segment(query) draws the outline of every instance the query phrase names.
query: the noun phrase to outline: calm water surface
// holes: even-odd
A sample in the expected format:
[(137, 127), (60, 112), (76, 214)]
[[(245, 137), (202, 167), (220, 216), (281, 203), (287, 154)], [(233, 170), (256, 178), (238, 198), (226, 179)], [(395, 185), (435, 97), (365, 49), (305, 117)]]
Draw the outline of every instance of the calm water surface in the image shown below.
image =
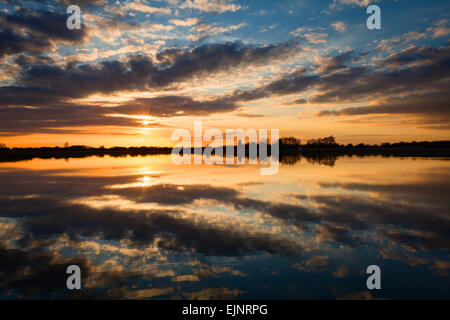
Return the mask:
[[(287, 299), (386, 298), (390, 299), (449, 298), (450, 249), (450, 161), (443, 159), (410, 159), (369, 157), (320, 162), (303, 159), (282, 165), (276, 176), (261, 176), (258, 166), (174, 166), (169, 155), (131, 158), (92, 158), (61, 160), (36, 160), (0, 164), (0, 298), (92, 298), (147, 299)], [(75, 292), (66, 290), (66, 266), (77, 263), (82, 269), (82, 290)], [(373, 264), (380, 265), (382, 272), (382, 290), (369, 292), (366, 288), (366, 267)]]

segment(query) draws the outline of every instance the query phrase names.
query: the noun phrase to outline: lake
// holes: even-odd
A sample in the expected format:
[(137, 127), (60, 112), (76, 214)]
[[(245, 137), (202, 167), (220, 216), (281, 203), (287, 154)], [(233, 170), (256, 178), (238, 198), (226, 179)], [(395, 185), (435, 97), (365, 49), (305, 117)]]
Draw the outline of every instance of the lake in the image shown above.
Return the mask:
[[(47, 159), (0, 163), (0, 298), (115, 299), (449, 299), (450, 247), (450, 160), (444, 158), (342, 157), (335, 159), (294, 158), (282, 161), (277, 175), (262, 176), (258, 165), (174, 165), (169, 156), (111, 158)], [(81, 269), (82, 289), (71, 291), (66, 288), (66, 267), (77, 264)], [(377, 264), (381, 270), (381, 290), (368, 290), (366, 268)]]

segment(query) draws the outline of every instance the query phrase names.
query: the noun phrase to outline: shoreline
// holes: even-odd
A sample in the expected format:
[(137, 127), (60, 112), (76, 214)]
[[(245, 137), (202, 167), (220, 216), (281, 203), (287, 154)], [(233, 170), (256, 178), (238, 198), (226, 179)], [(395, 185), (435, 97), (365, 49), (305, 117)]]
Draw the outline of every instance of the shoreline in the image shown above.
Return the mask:
[[(289, 162), (288, 158), (295, 158), (300, 157), (324, 159), (329, 158), (336, 158), (342, 156), (367, 156), (406, 157), (450, 157), (450, 141), (437, 141), (433, 142), (422, 142), (400, 143), (377, 145), (341, 145), (337, 144), (331, 145), (288, 145), (279, 143), (280, 162), (284, 158)], [(96, 148), (83, 146), (62, 147), (20, 148), (0, 148), (0, 162), (12, 162), (26, 160), (31, 160), (35, 158), (46, 159), (82, 158), (94, 156), (100, 157), (107, 156), (117, 157), (134, 156), (161, 155), (168, 155), (172, 153), (173, 148), (165, 147), (126, 147)], [(249, 153), (249, 144), (245, 145), (246, 153), (247, 157)], [(269, 154), (273, 146), (269, 145), (267, 147)], [(194, 154), (195, 148), (190, 148), (191, 154)], [(237, 145), (233, 148), (237, 151)], [(202, 152), (206, 149), (203, 147)]]

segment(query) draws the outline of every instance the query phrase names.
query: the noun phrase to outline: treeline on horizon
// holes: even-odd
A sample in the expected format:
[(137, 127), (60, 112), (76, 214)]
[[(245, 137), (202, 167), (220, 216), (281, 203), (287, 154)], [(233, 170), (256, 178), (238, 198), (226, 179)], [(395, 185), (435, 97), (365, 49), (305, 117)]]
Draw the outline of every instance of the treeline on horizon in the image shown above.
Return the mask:
[[(403, 156), (450, 157), (450, 141), (435, 141), (384, 143), (377, 145), (370, 145), (362, 143), (356, 145), (350, 144), (338, 144), (333, 136), (328, 137), (308, 140), (306, 143), (302, 144), (301, 140), (294, 137), (283, 137), (278, 140), (281, 161), (285, 157), (298, 155), (309, 156), (326, 156), (357, 155), (361, 156), (370, 155)], [(81, 145), (70, 146), (67, 142), (64, 147), (9, 148), (0, 142), (0, 161), (16, 161), (37, 158), (79, 158), (91, 156), (104, 156), (121, 157), (126, 156), (163, 155), (172, 154), (173, 147), (116, 147), (106, 148), (102, 146), (98, 148)], [(247, 156), (251, 144), (247, 143), (245, 146)], [(267, 144), (268, 153), (271, 154), (271, 145)], [(235, 154), (238, 146), (235, 146)], [(192, 153), (196, 150), (191, 148)]]
[(295, 149), (299, 147), (303, 150), (308, 149), (347, 149), (362, 148), (360, 149), (369, 148), (376, 149), (387, 148), (440, 148), (450, 148), (450, 140), (434, 141), (422, 141), (418, 142), (414, 141), (410, 142), (402, 142), (390, 143), (386, 142), (379, 144), (375, 144), (373, 145), (361, 143), (355, 145), (351, 144), (338, 144), (333, 136), (328, 137), (308, 140), (305, 144), (302, 144), (300, 139), (293, 137), (283, 137), (279, 140), (280, 142), (280, 147), (283, 147), (285, 149)]

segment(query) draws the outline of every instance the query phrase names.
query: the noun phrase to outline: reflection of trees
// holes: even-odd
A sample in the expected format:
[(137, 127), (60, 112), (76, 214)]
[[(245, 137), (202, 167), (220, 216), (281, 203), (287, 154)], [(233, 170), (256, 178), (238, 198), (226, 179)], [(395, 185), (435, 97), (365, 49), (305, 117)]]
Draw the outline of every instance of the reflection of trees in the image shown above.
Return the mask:
[[(323, 165), (332, 167), (336, 164), (335, 163), (338, 158), (338, 156), (334, 155), (303, 155), (303, 157), (305, 157), (309, 163), (314, 164)], [(282, 155), (280, 159), (280, 163), (284, 165), (294, 165), (302, 160), (302, 156), (298, 154), (288, 154), (286, 155)]]
[(293, 154), (289, 154), (287, 155), (281, 155), (280, 159), (280, 163), (284, 165), (292, 165), (296, 164), (296, 163), (301, 161), (301, 156), (297, 154), (298, 155)]
[(333, 167), (334, 166), (337, 159), (337, 156), (333, 155), (316, 155), (312, 156), (308, 156), (306, 157), (308, 162), (313, 164), (317, 164), (322, 165)]

